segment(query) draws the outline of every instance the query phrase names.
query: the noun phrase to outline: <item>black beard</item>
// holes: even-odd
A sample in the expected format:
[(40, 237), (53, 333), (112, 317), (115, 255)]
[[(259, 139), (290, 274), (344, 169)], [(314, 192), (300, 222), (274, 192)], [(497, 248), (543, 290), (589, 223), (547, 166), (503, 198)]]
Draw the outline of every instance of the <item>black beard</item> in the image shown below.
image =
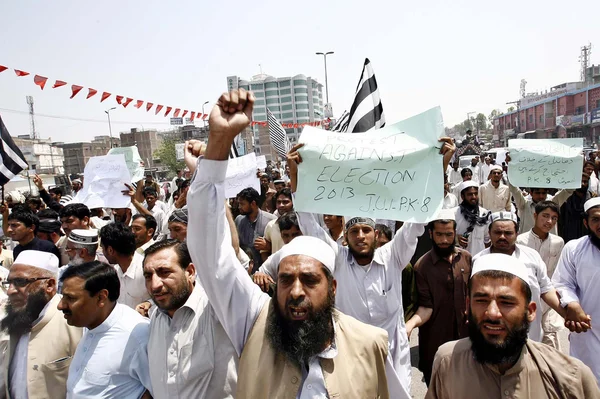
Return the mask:
[[(481, 332), (478, 324), (470, 311), (468, 322), (469, 335), (472, 345), (475, 360), (482, 364), (485, 363), (493, 365), (506, 364), (512, 364), (517, 361), (527, 340), (529, 325), (526, 312), (524, 312), (522, 323), (509, 331), (505, 340), (502, 344), (494, 344), (487, 341)], [(498, 324), (501, 322), (494, 322), (489, 319), (484, 322), (491, 324)]]
[(31, 331), (33, 324), (39, 317), (41, 312), (48, 302), (49, 301), (44, 291), (41, 290), (37, 292), (29, 294), (26, 306), (20, 310), (15, 310), (12, 306), (9, 299), (5, 307), (6, 316), (0, 323), (0, 328), (7, 331), (11, 335), (20, 336)]
[(588, 236), (591, 242), (594, 246), (600, 250), (600, 238), (597, 236), (596, 236), (594, 232), (590, 231), (588, 232)]
[(477, 206), (477, 204), (473, 205), (465, 200), (463, 200), (462, 203), (463, 206), (469, 209), (475, 209)]
[[(300, 367), (306, 364), (310, 359), (323, 351), (328, 343), (334, 343), (333, 313), (335, 298), (332, 286), (330, 284), (327, 300), (322, 309), (315, 311), (311, 306), (308, 311), (308, 319), (300, 321), (294, 321), (288, 320), (281, 314), (277, 300), (277, 286), (272, 297), (274, 309), (269, 316), (267, 327), (267, 336), (274, 351), (284, 353), (286, 357)], [(299, 304), (298, 301), (289, 300), (287, 305)]]
[(190, 288), (186, 279), (184, 278), (180, 287), (178, 287), (178, 292), (176, 293), (171, 292), (172, 295), (170, 300), (164, 308), (157, 305), (161, 310), (165, 311), (176, 310), (182, 307), (186, 302), (191, 294), (192, 290)]
[(454, 243), (450, 245), (450, 246), (446, 248), (442, 248), (436, 244), (434, 240), (432, 238), (432, 244), (434, 252), (440, 257), (444, 258), (447, 257), (453, 253), (455, 249), (455, 245)]
[(348, 244), (348, 249), (349, 247), (350, 252), (356, 261), (362, 260), (366, 260), (370, 261), (373, 259), (375, 250), (377, 248), (376, 244), (378, 243), (374, 242), (370, 249), (370, 251), (366, 254), (361, 254), (356, 251)]

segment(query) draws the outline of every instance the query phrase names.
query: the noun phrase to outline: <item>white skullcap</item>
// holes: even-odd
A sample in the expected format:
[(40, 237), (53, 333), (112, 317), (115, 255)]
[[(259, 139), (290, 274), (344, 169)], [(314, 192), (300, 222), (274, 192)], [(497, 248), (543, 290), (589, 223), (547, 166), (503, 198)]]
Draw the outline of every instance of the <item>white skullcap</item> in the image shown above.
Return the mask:
[(478, 188), (479, 186), (480, 185), (476, 182), (472, 180), (467, 180), (469, 181), (463, 181), (459, 186), (459, 191), (461, 194), (463, 190), (468, 189), (466, 188), (474, 187)]
[(98, 230), (94, 229), (87, 229), (89, 230), (81, 229), (76, 229), (71, 231), (68, 240), (74, 243), (79, 244), (98, 244)]
[(455, 221), (455, 213), (456, 211), (452, 209), (441, 209), (433, 221), (440, 220), (451, 220)]
[(596, 197), (588, 200), (584, 203), (584, 212), (587, 212), (590, 208), (598, 206), (600, 206), (600, 197)]
[(503, 254), (495, 253), (486, 254), (477, 258), (473, 263), (471, 277), (480, 272), (491, 270), (496, 271), (500, 271), (508, 273), (520, 278), (522, 280), (528, 285), (530, 284), (528, 278), (529, 274), (527, 268), (524, 263), (515, 257)]
[(311, 257), (320, 262), (333, 274), (335, 269), (335, 254), (332, 248), (325, 242), (317, 238), (309, 236), (300, 236), (295, 238), (289, 243), (285, 245), (273, 255), (274, 264), (276, 264), (279, 269), (279, 265), (284, 258), (294, 255), (303, 255)]
[(490, 172), (494, 170), (496, 170), (503, 171), (502, 167), (499, 165), (496, 164), (492, 166), (491, 165)]
[(504, 211), (500, 211), (498, 212), (492, 213), (490, 217), (490, 223), (492, 223), (496, 221), (513, 221), (514, 223), (518, 223), (517, 216), (515, 213)]
[(49, 252), (46, 252), (34, 250), (25, 250), (20, 253), (14, 261), (14, 265), (19, 264), (33, 267), (41, 269), (46, 270), (56, 275), (58, 275), (59, 260), (58, 260), (57, 256)]
[(77, 183), (82, 184), (82, 181), (79, 179), (75, 179), (71, 181), (73, 182), (71, 183)]

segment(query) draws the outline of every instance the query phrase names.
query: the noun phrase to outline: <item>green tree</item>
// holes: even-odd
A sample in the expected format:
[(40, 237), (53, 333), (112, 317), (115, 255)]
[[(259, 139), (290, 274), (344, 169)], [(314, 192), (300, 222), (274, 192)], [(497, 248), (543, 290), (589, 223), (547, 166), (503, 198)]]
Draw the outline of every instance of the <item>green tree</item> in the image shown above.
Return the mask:
[(507, 110), (507, 112), (510, 112), (508, 113), (515, 111), (515, 107), (514, 106), (510, 106)]
[(177, 170), (181, 170), (185, 168), (185, 164), (183, 160), (179, 161), (177, 160), (175, 147), (176, 141), (172, 139), (164, 139), (162, 142), (160, 147), (154, 153), (155, 157), (160, 159), (161, 164), (164, 165), (174, 174)]
[(474, 121), (475, 126), (475, 130), (479, 131), (483, 131), (487, 130), (488, 125), (486, 116), (482, 113), (478, 113)]
[(497, 117), (503, 114), (503, 112), (502, 111), (498, 109), (493, 109), (488, 117), (488, 121), (489, 119), (490, 123), (494, 123), (492, 121)]

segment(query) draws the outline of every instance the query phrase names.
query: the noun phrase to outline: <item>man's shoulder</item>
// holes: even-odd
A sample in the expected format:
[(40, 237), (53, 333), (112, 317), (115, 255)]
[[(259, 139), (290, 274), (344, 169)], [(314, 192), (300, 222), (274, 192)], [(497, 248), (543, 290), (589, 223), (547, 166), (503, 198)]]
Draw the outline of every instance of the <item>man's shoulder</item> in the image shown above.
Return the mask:
[(471, 356), (472, 352), (472, 346), (470, 338), (464, 338), (459, 340), (447, 342), (440, 346), (437, 351), (435, 356), (441, 361), (461, 357), (465, 355)]
[(121, 316), (120, 323), (125, 331), (129, 331), (132, 338), (136, 339), (141, 344), (147, 344), (150, 332), (150, 320), (140, 315), (139, 313), (128, 306), (118, 303), (117, 306), (121, 307), (122, 314)]
[(268, 212), (261, 210), (258, 211), (263, 213), (261, 214), (269, 220), (272, 221), (277, 219), (277, 216), (274, 215)]
[(573, 375), (579, 377), (588, 367), (581, 360), (563, 353), (560, 351), (546, 344), (528, 339), (527, 341), (527, 345), (530, 355), (534, 356), (541, 356), (549, 366), (561, 365), (560, 368)]
[(340, 332), (344, 334), (345, 338), (356, 348), (361, 346), (369, 348), (369, 347), (387, 351), (388, 347), (388, 334), (384, 329), (367, 324), (360, 321), (351, 316), (335, 310), (335, 316)]

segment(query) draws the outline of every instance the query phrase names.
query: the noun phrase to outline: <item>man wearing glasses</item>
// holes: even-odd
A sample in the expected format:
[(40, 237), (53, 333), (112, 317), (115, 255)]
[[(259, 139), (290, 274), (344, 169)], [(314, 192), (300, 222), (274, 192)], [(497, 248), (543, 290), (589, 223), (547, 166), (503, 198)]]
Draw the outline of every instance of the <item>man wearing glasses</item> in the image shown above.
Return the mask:
[(0, 322), (0, 328), (8, 333), (10, 337), (8, 350), (4, 357), (3, 368), (6, 383), (6, 396), (12, 398), (66, 398), (66, 383), (70, 362), (82, 334), (81, 328), (68, 326), (62, 314), (56, 309), (61, 298), (56, 293), (59, 260), (54, 254), (35, 250), (25, 250), (19, 254), (10, 270), (8, 278), (1, 283), (7, 291), (8, 299), (5, 318)]

